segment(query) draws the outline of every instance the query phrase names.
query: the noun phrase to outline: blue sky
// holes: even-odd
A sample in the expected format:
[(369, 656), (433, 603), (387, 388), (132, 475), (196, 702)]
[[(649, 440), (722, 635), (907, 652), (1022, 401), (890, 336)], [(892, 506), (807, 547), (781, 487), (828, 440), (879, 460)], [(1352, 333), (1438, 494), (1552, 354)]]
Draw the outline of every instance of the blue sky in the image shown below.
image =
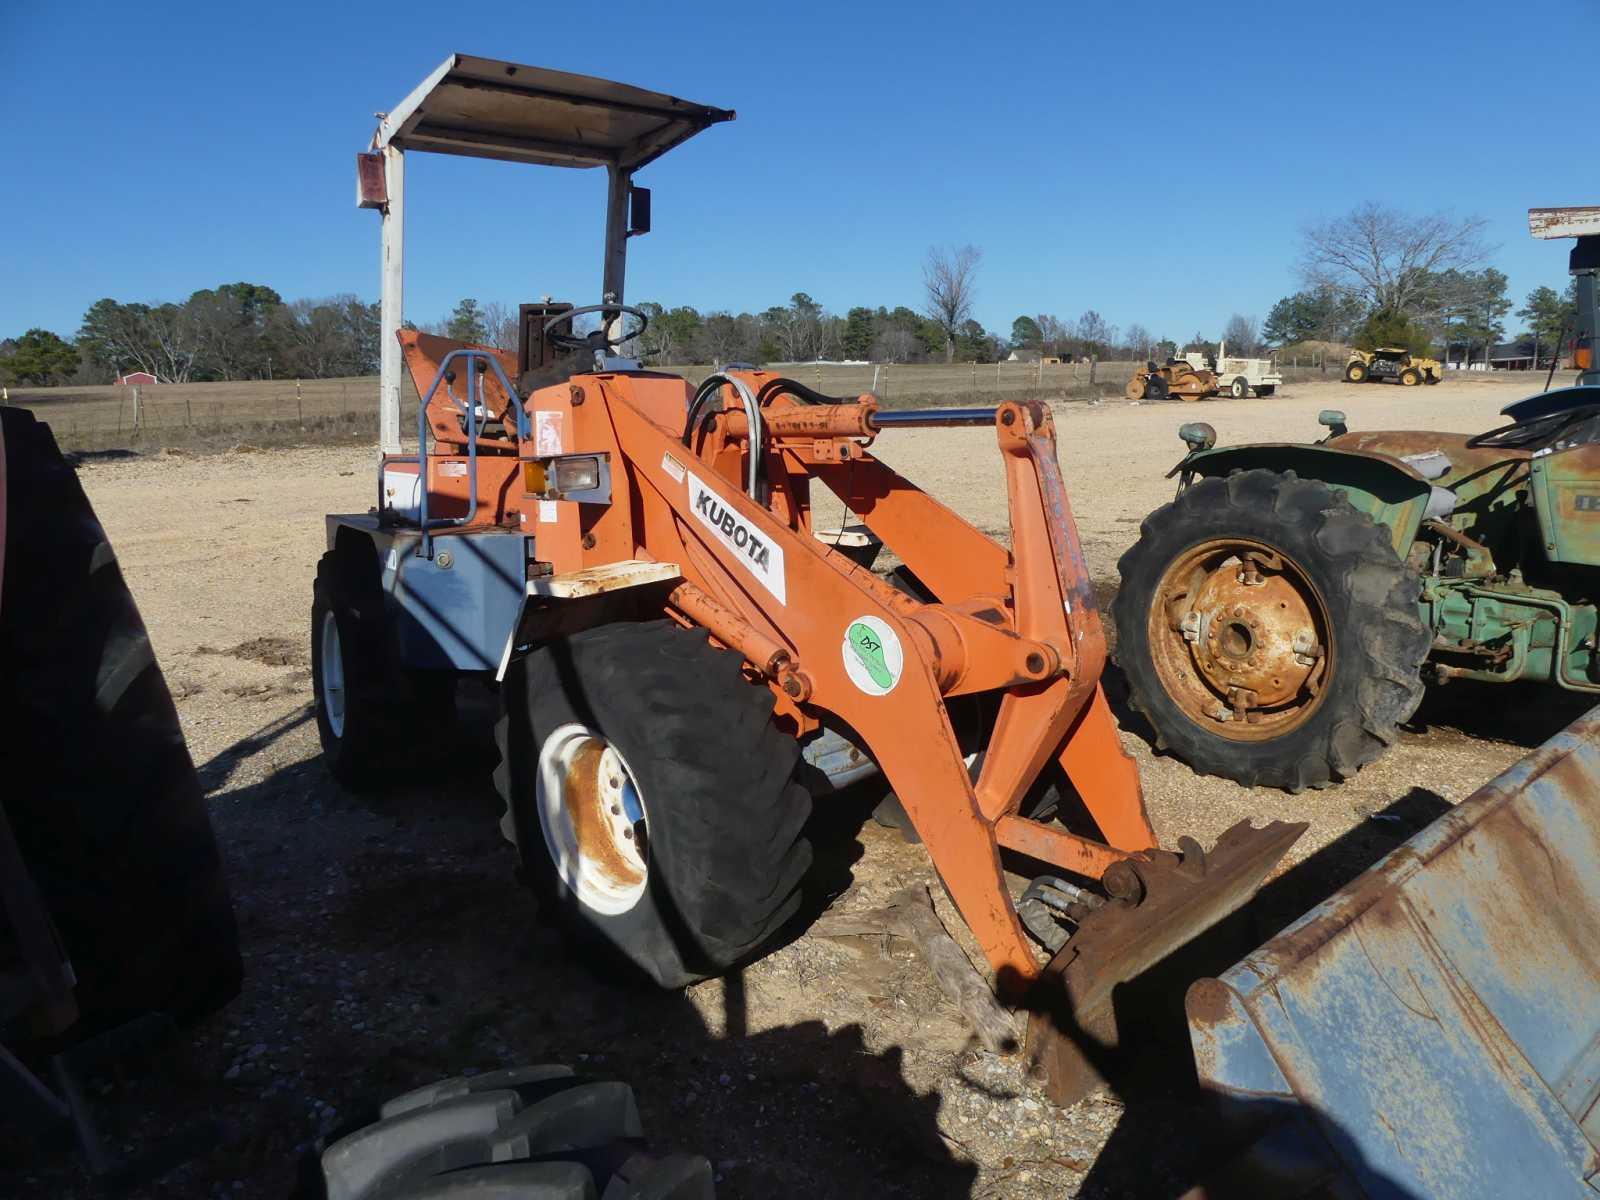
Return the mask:
[[(639, 174), (654, 191), (654, 233), (631, 243), (629, 299), (758, 311), (802, 289), (838, 313), (855, 304), (921, 304), (920, 264), (930, 243), (972, 243), (984, 251), (976, 315), (1003, 332), (1018, 313), (1100, 314), (1174, 338), (1217, 331), (1232, 311), (1260, 316), (1297, 285), (1293, 270), (1302, 225), (1372, 199), (1414, 212), (1444, 208), (1485, 217), (1516, 301), (1537, 284), (1566, 285), (1566, 243), (1535, 243), (1525, 229), (1528, 206), (1600, 202), (1600, 177), (1568, 107), (1588, 78), (1574, 39), (1600, 15), (1596, 0), (1568, 0), (1537, 15), (1494, 3), (1184, 4), (807, 4), (583, 3), (200, 4), (0, 0), (0, 122), (6, 175), (0, 190), (0, 336), (38, 324), (70, 335), (94, 299), (179, 300), (195, 289), (235, 280), (269, 283), (287, 298), (378, 291), (378, 219), (353, 207), (353, 160), (386, 110), (453, 50), (600, 75), (739, 111), (738, 121), (712, 129)], [(603, 175), (413, 154), (408, 163), (407, 316), (431, 321), (463, 296), (513, 303), (546, 294), (582, 303), (598, 299)]]

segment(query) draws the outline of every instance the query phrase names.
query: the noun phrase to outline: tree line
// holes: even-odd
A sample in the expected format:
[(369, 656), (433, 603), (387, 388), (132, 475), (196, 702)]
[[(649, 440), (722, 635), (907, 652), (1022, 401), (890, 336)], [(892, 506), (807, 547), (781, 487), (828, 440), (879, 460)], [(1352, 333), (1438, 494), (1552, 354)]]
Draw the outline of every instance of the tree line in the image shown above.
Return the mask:
[[(1394, 344), (1463, 361), (1483, 361), (1505, 332), (1512, 306), (1504, 273), (1487, 264), (1482, 220), (1439, 213), (1416, 216), (1368, 203), (1336, 219), (1306, 227), (1297, 270), (1305, 287), (1275, 303), (1264, 322), (1235, 312), (1216, 342), (1198, 333), (1181, 344), (1135, 323), (1119, 329), (1093, 308), (1068, 321), (1048, 313), (1018, 315), (1006, 334), (986, 329), (973, 315), (983, 253), (972, 245), (930, 248), (924, 260), (921, 306), (859, 305), (834, 313), (803, 291), (761, 312), (708, 311), (644, 301), (650, 325), (632, 348), (652, 364), (837, 361), (910, 362), (994, 362), (1013, 355), (1026, 359), (1161, 359), (1185, 349), (1253, 354), (1312, 340), (1370, 348)], [(0, 343), (0, 382), (16, 384), (104, 383), (131, 371), (147, 371), (163, 382), (366, 375), (378, 371), (379, 306), (349, 294), (287, 302), (269, 285), (237, 282), (195, 292), (185, 302), (127, 303), (108, 298), (91, 305), (73, 339), (37, 327)], [(515, 307), (468, 298), (422, 329), (465, 341), (515, 350), (518, 327)], [(1546, 286), (1533, 289), (1515, 315), (1538, 346), (1547, 350), (1572, 331), (1576, 310), (1574, 288), (1562, 293)]]
[(89, 307), (73, 339), (37, 327), (0, 343), (0, 382), (29, 385), (108, 383), (128, 373), (147, 372), (163, 383), (282, 378), (319, 378), (373, 374), (379, 367), (379, 308), (353, 295), (286, 301), (272, 288), (261, 284), (237, 282), (198, 291), (182, 302), (128, 303), (105, 297)]
[[(1393, 345), (1467, 364), (1486, 361), (1494, 345), (1507, 339), (1506, 319), (1513, 309), (1506, 274), (1485, 263), (1491, 249), (1483, 241), (1484, 222), (1478, 218), (1457, 218), (1447, 213), (1412, 215), (1369, 202), (1334, 220), (1310, 225), (1304, 230), (1298, 272), (1306, 287), (1274, 304), (1261, 330), (1268, 344), (1284, 346), (1312, 340), (1374, 348)], [(1557, 350), (1557, 344), (1573, 334), (1576, 315), (1575, 284), (1563, 293), (1544, 285), (1532, 290), (1514, 314), (1523, 325), (1518, 340), (1530, 341), (1540, 357)]]

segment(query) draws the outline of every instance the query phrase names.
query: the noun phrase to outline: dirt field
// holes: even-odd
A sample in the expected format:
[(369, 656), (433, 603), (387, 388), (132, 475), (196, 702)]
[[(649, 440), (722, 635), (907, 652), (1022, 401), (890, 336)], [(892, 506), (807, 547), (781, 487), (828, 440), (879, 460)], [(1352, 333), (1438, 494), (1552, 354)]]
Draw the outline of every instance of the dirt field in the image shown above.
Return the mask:
[[(247, 957), (244, 995), (198, 1031), (193, 1049), (155, 1078), (108, 1086), (104, 1098), (133, 1140), (209, 1114), (229, 1122), (232, 1141), (146, 1194), (284, 1196), (299, 1152), (372, 1099), (462, 1070), (557, 1059), (632, 1082), (648, 1129), (658, 1143), (705, 1152), (718, 1166), (720, 1196), (1159, 1196), (1179, 1191), (1206, 1139), (1181, 1074), (1055, 1111), (1017, 1063), (979, 1051), (910, 951), (800, 936), (734, 978), (663, 995), (607, 987), (570, 960), (513, 875), (486, 758), (468, 751), (459, 770), (382, 796), (356, 797), (337, 789), (317, 760), (306, 647), (310, 586), (328, 511), (366, 510), (374, 498), (371, 450), (308, 449), (86, 461), (82, 478), (116, 548), (172, 685), (234, 883)], [(1240, 817), (1308, 819), (1313, 827), (1241, 930), (1258, 941), (1568, 722), (1585, 705), (1538, 689), (1494, 691), (1465, 684), (1431, 696), (1395, 750), (1346, 786), (1297, 797), (1196, 777), (1181, 764), (1155, 755), (1126, 711), (1124, 742), (1139, 761), (1158, 834), (1211, 840)], [(1204, 418), (1228, 441), (1316, 437), (1319, 408), (1343, 407), (1353, 428), (1486, 429), (1527, 386), (1479, 380), (1423, 389), (1302, 383), (1273, 398), (1188, 405), (1065, 405), (1057, 410), (1063, 465), (1091, 569), (1106, 598), (1142, 515), (1170, 498), (1179, 423)], [(875, 451), (988, 531), (1004, 526), (1005, 496), (992, 432), (946, 429), (886, 434)], [(861, 818), (870, 795), (843, 799), (819, 820), (824, 886), (842, 909), (869, 907), (912, 878), (931, 878), (921, 851)], [(43, 1168), (0, 1170), (0, 1195), (72, 1195), (84, 1187), (66, 1159)], [(1213, 966), (1224, 968), (1237, 951), (1219, 943)]]

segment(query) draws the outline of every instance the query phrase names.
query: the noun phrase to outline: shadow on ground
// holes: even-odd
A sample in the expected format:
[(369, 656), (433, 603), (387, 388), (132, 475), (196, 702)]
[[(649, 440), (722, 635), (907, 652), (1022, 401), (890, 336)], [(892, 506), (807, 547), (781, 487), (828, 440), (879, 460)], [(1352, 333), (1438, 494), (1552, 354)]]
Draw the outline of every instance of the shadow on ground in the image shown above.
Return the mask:
[[(229, 1131), (223, 1144), (132, 1196), (285, 1197), (294, 1186), (298, 1162), (320, 1137), (377, 1102), (435, 1078), (523, 1063), (558, 1062), (633, 1086), (647, 1133), (657, 1147), (704, 1153), (719, 1173), (718, 1197), (963, 1197), (971, 1194), (977, 1170), (953, 1154), (937, 1130), (938, 1093), (921, 1094), (907, 1082), (898, 1050), (871, 1051), (858, 1024), (831, 1028), (816, 1020), (752, 1031), (742, 974), (712, 985), (705, 1014), (684, 994), (603, 982), (573, 957), (514, 877), (514, 854), (497, 832), (500, 804), (481, 759), (464, 771), (418, 776), (371, 796), (353, 796), (338, 788), (310, 752), (316, 735), (307, 711), (267, 724), (202, 765), (238, 911), (246, 974), (242, 995), (159, 1061), (94, 1081), (95, 1104), (107, 1131), (135, 1146), (218, 1116)], [(98, 1191), (66, 1148), (46, 1154), (0, 1139), (0, 1195), (90, 1196)], [(824, 854), (823, 893), (847, 886), (859, 805), (837, 816)], [(253, 755), (303, 746), (309, 753), (253, 782), (237, 785)]]

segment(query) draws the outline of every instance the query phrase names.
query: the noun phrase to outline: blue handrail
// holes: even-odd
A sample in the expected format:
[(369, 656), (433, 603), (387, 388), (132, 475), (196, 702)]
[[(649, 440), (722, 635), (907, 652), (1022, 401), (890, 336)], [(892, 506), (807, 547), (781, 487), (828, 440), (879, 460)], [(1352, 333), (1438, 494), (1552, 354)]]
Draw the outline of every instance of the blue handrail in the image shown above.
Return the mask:
[[(477, 478), (477, 441), (488, 422), (488, 411), (483, 405), (482, 371), (492, 368), (510, 400), (516, 419), (518, 441), (526, 441), (530, 435), (529, 420), (520, 398), (493, 352), (475, 348), (462, 348), (451, 351), (442, 359), (418, 409), (418, 454), (414, 457), (390, 456), (386, 462), (417, 462), (419, 469), (418, 523), (422, 533), (417, 550), (419, 556), (432, 559), (432, 529), (464, 526), (474, 520), (478, 503)], [(458, 359), (467, 364), (466, 399), (458, 399), (446, 383), (446, 394), (455, 406), (463, 411), (468, 441), (469, 507), (466, 515), (459, 518), (430, 518), (428, 514), (428, 406), (452, 366)], [(380, 478), (380, 513), (382, 509), (382, 486)]]

